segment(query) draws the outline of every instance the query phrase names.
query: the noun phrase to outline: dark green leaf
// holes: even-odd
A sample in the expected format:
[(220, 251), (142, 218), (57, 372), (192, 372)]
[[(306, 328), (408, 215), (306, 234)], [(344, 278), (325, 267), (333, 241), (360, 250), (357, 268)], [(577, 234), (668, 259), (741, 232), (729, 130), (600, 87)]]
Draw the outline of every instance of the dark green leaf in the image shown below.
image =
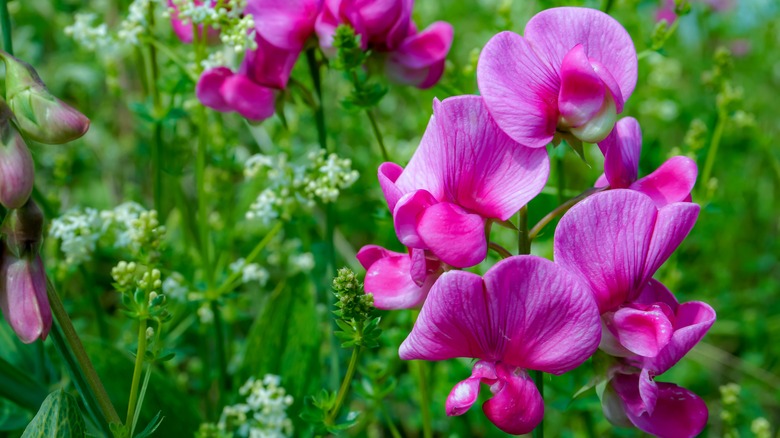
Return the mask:
[(61, 389), (50, 394), (44, 401), (36, 415), (24, 431), (22, 438), (53, 437), (65, 438), (74, 437), (83, 438), (86, 433), (86, 429), (84, 420), (78, 406), (78, 401), (71, 395)]

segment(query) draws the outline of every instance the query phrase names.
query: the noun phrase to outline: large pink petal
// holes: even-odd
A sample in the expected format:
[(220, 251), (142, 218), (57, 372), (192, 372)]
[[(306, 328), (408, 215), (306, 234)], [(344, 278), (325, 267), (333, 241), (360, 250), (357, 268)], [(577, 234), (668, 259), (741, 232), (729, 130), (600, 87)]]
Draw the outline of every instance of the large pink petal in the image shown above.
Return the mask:
[(406, 38), (399, 48), (390, 55), (386, 62), (386, 72), (391, 79), (397, 82), (411, 85), (424, 89), (433, 86), (440, 78), (443, 73), (445, 59), (451, 45), (453, 36), (453, 30), (451, 24), (444, 22), (436, 22), (422, 32)]
[(361, 35), (364, 48), (369, 44), (381, 50), (391, 50), (397, 47), (406, 36), (409, 30), (412, 0), (343, 0), (338, 13)]
[(364, 269), (368, 270), (375, 262), (385, 257), (400, 256), (404, 254), (391, 251), (377, 245), (364, 245), (355, 256)]
[(248, 2), (244, 12), (254, 15), (255, 31), (264, 39), (274, 46), (284, 49), (300, 51), (308, 37), (314, 32), (314, 24), (322, 4), (322, 0), (253, 0)]
[(703, 429), (707, 422), (708, 416), (708, 409), (703, 400), (691, 391), (671, 383), (658, 383), (658, 398), (652, 414), (647, 413), (637, 416), (627, 412), (628, 417), (635, 426), (645, 432), (663, 438), (684, 438), (697, 436)]
[(419, 218), (416, 230), (425, 246), (444, 263), (459, 268), (463, 268), (473, 266), (483, 261), (487, 254), (487, 239), (485, 233), (485, 219), (476, 214), (470, 213), (457, 205), (447, 202), (442, 202), (425, 208)]
[(583, 125), (599, 112), (604, 102), (606, 90), (603, 82), (592, 68), (582, 45), (578, 44), (571, 49), (563, 59), (560, 71), (561, 86), (559, 91), (558, 106), (561, 115), (564, 119), (564, 123), (568, 126), (578, 126)]
[(611, 188), (628, 188), (637, 178), (639, 161), (642, 144), (642, 135), (640, 125), (634, 118), (627, 117), (618, 121), (612, 133), (598, 146), (602, 147), (605, 157), (604, 167), (607, 180)]
[(228, 67), (217, 67), (204, 71), (201, 75), (196, 86), (196, 95), (199, 101), (204, 105), (217, 111), (224, 112), (232, 111), (233, 109), (225, 100), (221, 92), (221, 88), (227, 78), (231, 78), (234, 74)]
[[(445, 174), (446, 158), (449, 151), (445, 150), (446, 140), (443, 136), (442, 131), (438, 126), (437, 118), (432, 116), (424, 133), (419, 146), (402, 173), (397, 179), (395, 183), (399, 190), (405, 194), (420, 189), (428, 190), (438, 201), (444, 199), (444, 182), (443, 175)], [(435, 109), (441, 104), (438, 100), (434, 100), (434, 114), (436, 113)]]
[(219, 90), (225, 101), (232, 109), (251, 121), (260, 121), (269, 118), (274, 114), (275, 108), (275, 98), (273, 90), (256, 84), (243, 75), (239, 74), (226, 78)]
[(544, 413), (544, 401), (533, 382), (523, 370), (510, 368), (503, 364), (499, 364), (496, 369), (499, 380), (490, 387), (495, 395), (483, 404), (483, 410), (487, 418), (503, 431), (507, 433), (516, 435), (530, 433), (542, 420)]
[(618, 189), (595, 194), (577, 204), (563, 216), (555, 231), (554, 244), (555, 262), (576, 274), (589, 284), (598, 304), (601, 313), (614, 309), (626, 300), (632, 292), (644, 284), (645, 259), (649, 249), (657, 212), (656, 208), (647, 196), (630, 190)]
[(541, 148), (552, 140), (558, 121), (558, 91), (560, 87), (558, 72), (559, 62), (555, 68), (542, 61), (526, 39), (512, 32), (501, 32), (488, 41), (481, 53), (477, 69), (477, 80), (480, 92), (491, 114), (500, 128), (516, 141), (526, 147)]
[(657, 170), (650, 174), (631, 184), (630, 188), (644, 193), (652, 198), (658, 208), (663, 207), (671, 203), (685, 201), (689, 198), (697, 177), (698, 170), (695, 162), (689, 158), (684, 156), (675, 156), (663, 163)]
[(675, 330), (669, 343), (655, 358), (651, 358), (644, 361), (644, 366), (657, 374), (662, 374), (675, 364), (703, 338), (716, 319), (715, 311), (707, 303), (694, 301), (681, 304), (676, 313), (676, 319)]
[(418, 286), (413, 280), (410, 274), (410, 259), (408, 255), (389, 252), (391, 254), (398, 254), (382, 258), (374, 262), (367, 270), (364, 286), (365, 292), (373, 294), (375, 307), (382, 309), (399, 309), (416, 307), (424, 301), (428, 292), (435, 281), (437, 276), (430, 276), (422, 286)]
[(495, 349), (502, 352), (504, 362), (525, 368), (560, 374), (576, 367), (594, 353), (599, 344), (601, 328), (595, 303), (585, 285), (563, 269), (548, 260), (534, 256), (514, 256), (499, 262), (485, 274), (484, 279), (489, 299), (490, 319), (493, 329)]
[(622, 307), (613, 313), (609, 312), (604, 315), (607, 325), (617, 337), (621, 345), (637, 355), (648, 357), (655, 357), (669, 342), (674, 331), (673, 326), (674, 316), (671, 309), (665, 303), (656, 303), (651, 305), (642, 305), (632, 304)]
[(501, 359), (501, 354), (495, 347), (498, 334), (488, 313), (489, 298), (486, 294), (482, 278), (475, 274), (463, 271), (450, 271), (443, 274), (432, 287), (411, 332), (401, 345), (399, 351), (400, 358), (404, 360), (420, 359), (425, 360), (442, 360), (460, 357), (479, 358), (494, 362)]
[[(700, 209), (699, 205), (686, 202), (680, 202), (668, 205), (658, 210), (651, 243), (648, 249), (642, 280), (650, 279), (656, 271), (668, 258), (686, 237), (695, 224)], [(637, 289), (637, 293), (642, 291)]]
[(423, 212), (429, 207), (437, 203), (437, 201), (427, 190), (416, 190), (405, 195), (397, 202), (393, 212), (394, 224), (397, 237), (402, 244), (409, 247), (425, 249), (426, 247), (418, 228)]
[(321, 48), (327, 57), (331, 58), (335, 56), (337, 51), (333, 44), (333, 39), (336, 29), (339, 24), (339, 11), (341, 0), (324, 0), (322, 8), (315, 22), (315, 30)]
[(258, 35), (256, 39), (258, 46), (256, 50), (248, 51), (245, 56), (240, 69), (240, 73), (244, 74), (256, 83), (266, 87), (281, 89), (285, 88), (289, 79), (292, 70), (302, 50), (293, 50), (281, 48), (273, 45)]
[(480, 385), (482, 381), (493, 382), (497, 377), (496, 370), (493, 363), (486, 361), (478, 361), (473, 367), (471, 377), (456, 384), (451, 391), (446, 401), (445, 409), (448, 416), (455, 416), (465, 414), (476, 401), (479, 394)]
[[(557, 73), (567, 53), (578, 44), (582, 44), (588, 57), (605, 66), (620, 86), (623, 101), (627, 101), (635, 88), (637, 77), (637, 56), (631, 37), (617, 21), (603, 12), (593, 9), (574, 7), (562, 7), (545, 10), (537, 14), (527, 23), (524, 35), (548, 67)], [(502, 55), (506, 58), (511, 55), (507, 54)]]

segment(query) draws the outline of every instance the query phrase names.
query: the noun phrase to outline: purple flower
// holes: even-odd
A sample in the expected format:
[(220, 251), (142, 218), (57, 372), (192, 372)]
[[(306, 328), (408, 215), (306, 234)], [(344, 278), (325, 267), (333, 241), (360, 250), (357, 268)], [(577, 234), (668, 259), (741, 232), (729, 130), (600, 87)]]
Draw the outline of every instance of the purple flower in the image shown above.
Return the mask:
[(674, 202), (690, 201), (692, 190), (698, 174), (696, 163), (688, 157), (676, 156), (669, 159), (665, 162), (655, 171), (641, 179), (637, 179), (639, 160), (642, 144), (642, 135), (640, 125), (634, 118), (627, 117), (618, 121), (610, 135), (598, 144), (605, 157), (604, 168), (605, 172), (594, 185), (601, 187), (608, 185), (612, 188), (626, 188), (642, 192), (651, 198), (658, 208)]
[(629, 35), (620, 24), (608, 15), (593, 9), (565, 7), (543, 11), (534, 16), (526, 25), (524, 36), (509, 32), (502, 32), (493, 37), (484, 47), (478, 63), (477, 76), (479, 88), (491, 113), (500, 127), (516, 141), (529, 147), (544, 147), (558, 133), (571, 134), (584, 141), (595, 142), (603, 140), (613, 128), (617, 114), (622, 112), (624, 103), (633, 92), (637, 78), (637, 61), (635, 49)]
[[(458, 96), (434, 102), (434, 112), (419, 147), (405, 169), (394, 163), (383, 163), (379, 168), (378, 175), (381, 187), (393, 216), (396, 233), (402, 244), (410, 248), (411, 261), (402, 263), (399, 258), (394, 266), (416, 269), (411, 275), (417, 286), (424, 286), (429, 258), (459, 268), (473, 266), (481, 262), (486, 256), (488, 244), (484, 230), (489, 219), (505, 221), (542, 190), (549, 172), (549, 162), (545, 150), (526, 148), (513, 141), (498, 128), (488, 113), (481, 98), (477, 96)], [(381, 283), (391, 285), (398, 274), (390, 269), (371, 267), (371, 276)], [(372, 289), (372, 281), (367, 280), (366, 291), (373, 294), (380, 304), (394, 299), (381, 297), (390, 290)], [(370, 257), (374, 262), (379, 258)]]
[(577, 204), (563, 216), (556, 229), (554, 239), (554, 257), (556, 262), (581, 278), (589, 285), (599, 306), (600, 313), (615, 310), (623, 303), (635, 301), (645, 284), (688, 234), (695, 223), (700, 209), (697, 204), (686, 202), (675, 202), (658, 209), (650, 196), (634, 190), (617, 189), (595, 194)]
[(586, 286), (575, 277), (548, 260), (533, 256), (514, 256), (497, 263), (483, 277), (464, 271), (451, 271), (443, 274), (433, 286), (412, 331), (400, 347), (399, 354), (402, 359), (442, 360), (460, 357), (481, 359), (474, 365), (471, 377), (458, 383), (447, 398), (446, 409), (448, 415), (462, 415), (477, 401), (480, 383), (488, 384), (494, 396), (482, 406), (486, 416), (503, 431), (514, 434), (528, 433), (541, 421), (544, 409), (542, 398), (525, 370), (538, 370), (558, 375), (577, 367), (596, 351), (600, 336), (598, 311)]
[(46, 292), (46, 282), (45, 273), (40, 255), (18, 258), (3, 245), (0, 263), (0, 307), (6, 320), (23, 343), (31, 343), (39, 338), (45, 340), (52, 324), (52, 316)]

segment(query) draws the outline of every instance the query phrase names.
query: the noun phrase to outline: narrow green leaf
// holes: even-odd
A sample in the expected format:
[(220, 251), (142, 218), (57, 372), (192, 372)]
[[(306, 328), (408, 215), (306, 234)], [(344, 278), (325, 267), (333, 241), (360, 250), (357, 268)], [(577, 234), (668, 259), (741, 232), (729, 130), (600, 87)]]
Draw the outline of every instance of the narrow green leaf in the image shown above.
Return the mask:
[(86, 435), (86, 429), (84, 419), (80, 410), (76, 398), (61, 389), (50, 394), (44, 401), (36, 415), (24, 431), (22, 438), (43, 438), (55, 436), (61, 438), (75, 437), (82, 438)]

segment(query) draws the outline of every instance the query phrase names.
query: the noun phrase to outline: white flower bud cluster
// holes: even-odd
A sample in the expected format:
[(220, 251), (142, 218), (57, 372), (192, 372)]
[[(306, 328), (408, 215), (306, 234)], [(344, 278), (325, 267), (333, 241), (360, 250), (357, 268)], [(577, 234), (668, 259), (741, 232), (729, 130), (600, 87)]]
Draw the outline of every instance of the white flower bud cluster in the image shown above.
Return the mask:
[(297, 208), (301, 207), (310, 209), (315, 206), (317, 201), (325, 203), (333, 202), (338, 198), (340, 191), (352, 185), (358, 179), (359, 173), (351, 168), (351, 160), (339, 158), (336, 154), (326, 155), (325, 151), (319, 149), (306, 154), (307, 160), (301, 164), (289, 163), (286, 154), (280, 154), (276, 156), (254, 155), (248, 158), (245, 163), (244, 174), (247, 179), (259, 179), (265, 182), (267, 186), (252, 204), (246, 214), (247, 219), (258, 219), (267, 224), (279, 217), (290, 218)]
[[(138, 282), (139, 288), (149, 291), (150, 296), (150, 300), (157, 296), (157, 292), (155, 291), (161, 290), (162, 286), (161, 273), (158, 269), (153, 269), (144, 273), (142, 277)], [(154, 297), (151, 297), (151, 294), (154, 294)]]
[(184, 276), (178, 272), (172, 272), (169, 276), (168, 274), (162, 284), (162, 290), (164, 294), (172, 299), (184, 302), (187, 298), (189, 290), (187, 286), (186, 288)]
[(138, 204), (133, 202), (126, 202), (111, 210), (101, 211), (100, 216), (103, 222), (102, 227), (104, 232), (111, 233), (115, 236), (114, 247), (119, 248), (128, 248), (136, 254), (142, 249), (156, 249), (164, 237), (166, 229), (159, 224), (156, 210), (146, 210)]
[(231, 26), (226, 26), (224, 30), (220, 33), (220, 38), (223, 44), (229, 47), (238, 54), (251, 50), (256, 50), (258, 46), (256, 40), (255, 22), (251, 14), (247, 14), (233, 22)]
[(268, 374), (261, 381), (251, 377), (239, 390), (239, 394), (246, 397), (245, 403), (241, 403), (224, 408), (218, 424), (210, 428), (212, 433), (216, 432), (220, 436), (229, 436), (253, 438), (279, 438), (292, 436), (293, 430), (292, 421), (288, 418), (286, 410), (293, 402), (293, 398), (280, 386), (281, 380), (279, 376)]
[(72, 38), (79, 44), (88, 50), (97, 52), (111, 50), (115, 45), (115, 41), (109, 33), (108, 28), (106, 23), (102, 23), (97, 26), (92, 25), (96, 18), (96, 15), (91, 13), (78, 13), (74, 15), (75, 22), (71, 25), (64, 28), (64, 34)]
[(72, 210), (66, 213), (62, 216), (53, 220), (50, 230), (50, 235), (61, 241), (61, 248), (66, 257), (65, 262), (68, 264), (80, 264), (90, 259), (91, 255), (94, 251), (98, 240), (102, 236), (101, 227), (101, 221), (98, 211), (94, 209), (88, 208), (83, 211), (77, 210)]
[(230, 264), (229, 269), (233, 272), (241, 272), (242, 283), (248, 283), (256, 280), (262, 287), (266, 284), (269, 278), (269, 274), (268, 271), (256, 263), (252, 263), (246, 264), (245, 258), (241, 258)]
[(117, 33), (117, 39), (127, 45), (136, 46), (140, 43), (138, 36), (142, 34), (149, 24), (147, 20), (148, 9), (151, 3), (157, 0), (134, 0), (129, 7), (127, 16), (119, 25), (119, 29)]
[(116, 266), (112, 268), (111, 273), (112, 277), (120, 289), (121, 288), (126, 289), (134, 282), (137, 265), (133, 262), (120, 261)]

